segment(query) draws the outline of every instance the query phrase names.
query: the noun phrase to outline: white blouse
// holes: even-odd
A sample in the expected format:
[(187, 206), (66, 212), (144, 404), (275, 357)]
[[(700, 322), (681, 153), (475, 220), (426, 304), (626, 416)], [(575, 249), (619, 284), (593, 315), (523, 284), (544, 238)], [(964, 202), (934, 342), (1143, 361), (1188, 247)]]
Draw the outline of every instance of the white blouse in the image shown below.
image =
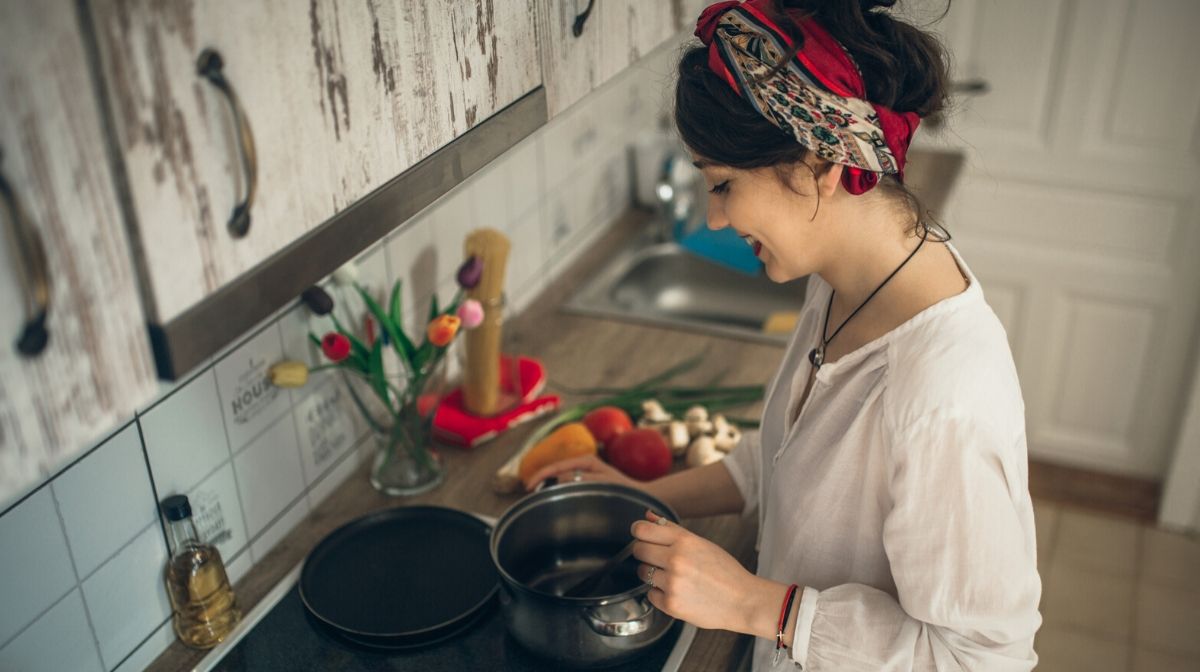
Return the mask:
[(810, 375), (809, 350), (817, 344), (831, 287), (815, 276), (810, 280), (807, 298), (777, 376), (769, 387), (759, 435), (751, 434), (724, 462), (747, 503), (745, 514), (757, 512), (760, 532), (759, 577), (803, 586), (793, 646), (773, 669), (774, 641), (756, 639), (753, 670), (800, 668), (813, 671), (1031, 670), (1037, 661), (1032, 642), (1041, 621), (1033, 512), (1029, 494), (1023, 400), (1004, 329), (987, 303), (977, 280), (953, 252), (970, 286), (962, 293), (935, 304), (882, 337), (818, 369), (810, 395), (793, 425), (787, 423)]

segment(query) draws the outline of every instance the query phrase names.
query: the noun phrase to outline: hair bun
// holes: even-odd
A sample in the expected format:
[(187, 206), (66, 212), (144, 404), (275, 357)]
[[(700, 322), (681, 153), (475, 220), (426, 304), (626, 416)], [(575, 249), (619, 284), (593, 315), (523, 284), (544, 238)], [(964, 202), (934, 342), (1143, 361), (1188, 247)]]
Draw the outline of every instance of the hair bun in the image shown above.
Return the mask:
[(874, 9), (878, 7), (890, 8), (896, 4), (897, 0), (859, 0), (859, 4), (862, 11), (866, 12)]

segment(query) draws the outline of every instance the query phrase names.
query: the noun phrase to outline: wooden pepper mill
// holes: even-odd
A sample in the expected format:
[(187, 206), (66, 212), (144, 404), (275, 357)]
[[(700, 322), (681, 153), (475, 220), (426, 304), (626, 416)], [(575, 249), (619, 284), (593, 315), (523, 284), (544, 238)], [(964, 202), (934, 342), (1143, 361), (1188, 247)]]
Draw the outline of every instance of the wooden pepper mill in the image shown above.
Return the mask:
[(463, 385), (464, 405), (469, 412), (477, 416), (490, 416), (502, 410), (505, 401), (502, 397), (500, 374), (504, 282), (511, 241), (502, 233), (489, 227), (472, 231), (464, 240), (464, 257), (477, 256), (483, 263), (482, 279), (475, 288), (468, 291), (467, 296), (480, 302), (484, 310), (484, 317), (480, 326), (466, 333), (466, 360)]

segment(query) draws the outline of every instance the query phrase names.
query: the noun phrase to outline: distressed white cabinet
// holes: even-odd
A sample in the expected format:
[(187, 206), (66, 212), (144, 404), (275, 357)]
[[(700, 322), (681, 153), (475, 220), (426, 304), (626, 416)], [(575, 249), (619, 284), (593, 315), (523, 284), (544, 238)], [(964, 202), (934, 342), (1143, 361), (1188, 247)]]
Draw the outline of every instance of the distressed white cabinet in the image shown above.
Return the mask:
[[(699, 13), (709, 2), (693, 0), (651, 1), (639, 0), (538, 0), (543, 70), (550, 117), (555, 116), (684, 29), (691, 33)], [(577, 19), (581, 19), (582, 29), (579, 35), (573, 34)]]
[[(1200, 23), (1200, 4), (1186, 0), (1016, 0), (1000, 3), (977, 0), (955, 1), (941, 26), (958, 66), (957, 78), (987, 80), (991, 93), (962, 102), (943, 141), (968, 152), (968, 167), (947, 213), (947, 223), (1009, 333), (1025, 396), (1030, 454), (1044, 459), (1153, 478), (1164, 476), (1179, 428), (1200, 333), (1200, 124), (1200, 80), (1193, 67), (1200, 59), (1195, 29)], [(927, 20), (941, 13), (942, 3), (931, 3)]]
[[(277, 253), (334, 215), (541, 84), (532, 0), (366, 0), (351, 3), (332, 0), (207, 0), (203, 2), (159, 2), (151, 0), (87, 0), (84, 4), (95, 31), (117, 148), (129, 186), (133, 227), (152, 322), (163, 325)], [(236, 94), (255, 149), (257, 178), (248, 231), (240, 238), (226, 228), (234, 207), (246, 197), (248, 186), (240, 132), (228, 96), (197, 72), (198, 57), (208, 48), (220, 55), (224, 80)]]
[[(130, 252), (106, 155), (106, 145), (73, 0), (0, 0), (0, 173), (4, 177), (6, 201), (0, 208), (0, 507), (52, 473), (134, 411), (155, 389), (154, 375)], [(44, 248), (48, 283), (47, 346), (36, 354), (22, 355), (14, 346), (26, 323), (25, 297), (37, 264), (29, 246), (22, 245), (14, 215), (20, 216)]]

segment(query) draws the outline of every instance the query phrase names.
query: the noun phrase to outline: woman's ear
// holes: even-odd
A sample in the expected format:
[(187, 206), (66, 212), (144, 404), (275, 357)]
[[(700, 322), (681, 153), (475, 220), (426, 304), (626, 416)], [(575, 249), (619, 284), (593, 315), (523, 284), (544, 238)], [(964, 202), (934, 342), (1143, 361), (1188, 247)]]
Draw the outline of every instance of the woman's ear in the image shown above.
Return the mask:
[(844, 165), (831, 162), (827, 162), (822, 166), (817, 168), (816, 171), (817, 178), (816, 182), (819, 194), (825, 198), (830, 198), (834, 196), (841, 182), (844, 170)]

